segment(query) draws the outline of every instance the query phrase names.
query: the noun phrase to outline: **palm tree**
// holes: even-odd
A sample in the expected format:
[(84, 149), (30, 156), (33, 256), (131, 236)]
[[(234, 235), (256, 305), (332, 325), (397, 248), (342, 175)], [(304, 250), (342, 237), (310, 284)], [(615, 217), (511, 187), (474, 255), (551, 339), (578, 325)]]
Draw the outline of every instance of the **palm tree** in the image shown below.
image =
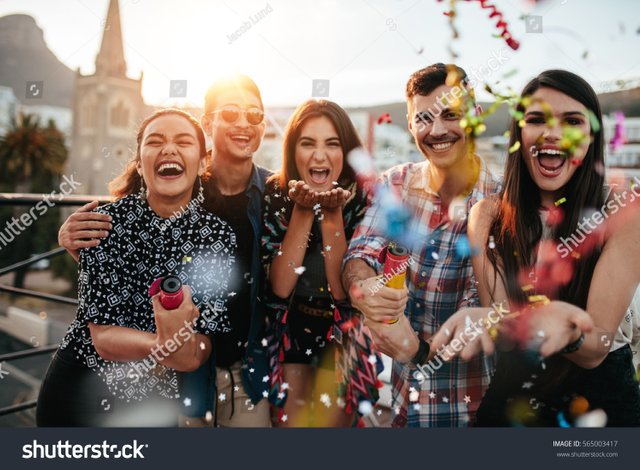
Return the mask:
[[(13, 119), (9, 130), (5, 135), (0, 137), (0, 175), (2, 175), (2, 190), (21, 193), (34, 191), (50, 193), (59, 175), (63, 172), (68, 153), (63, 134), (59, 131), (51, 119), (46, 127), (42, 127), (38, 116), (21, 114), (17, 120)], [(0, 259), (4, 265), (27, 258), (33, 253), (48, 249), (55, 240), (55, 232), (31, 229), (28, 236), (17, 236), (12, 248), (0, 251)], [(25, 212), (16, 206), (13, 211), (2, 211), (0, 218), (8, 220), (12, 216), (18, 216)], [(23, 287), (26, 268), (17, 272), (13, 283), (17, 287)], [(42, 218), (50, 219), (55, 215), (47, 213)], [(7, 226), (3, 221), (0, 225), (0, 231)]]

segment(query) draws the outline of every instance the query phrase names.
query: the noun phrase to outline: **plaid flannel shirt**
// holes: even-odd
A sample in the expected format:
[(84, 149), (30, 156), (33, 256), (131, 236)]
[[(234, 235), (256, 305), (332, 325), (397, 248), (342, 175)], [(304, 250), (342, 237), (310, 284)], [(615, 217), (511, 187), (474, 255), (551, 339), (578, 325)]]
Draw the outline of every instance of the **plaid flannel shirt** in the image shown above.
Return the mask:
[[(455, 217), (456, 221), (451, 221), (442, 209), (442, 202), (438, 194), (429, 188), (429, 162), (403, 164), (389, 169), (379, 180), (396, 194), (413, 216), (411, 230), (418, 234), (420, 243), (410, 249), (411, 263), (407, 271), (407, 283), (409, 298), (405, 312), (412, 326), (425, 340), (432, 336), (451, 315), (461, 308), (480, 305), (474, 283), (466, 236), (468, 211), (478, 200), (500, 191), (500, 183), (480, 158), (481, 167), (478, 180), (471, 193), (465, 198), (466, 210), (462, 218)], [(441, 427), (466, 426), (472, 421), (489, 382), (493, 369), (492, 357), (479, 356), (467, 363), (458, 359), (440, 365), (437, 358), (432, 361), (434, 374), (416, 374), (415, 366), (393, 362), (392, 379), (392, 408), (395, 415), (392, 426), (397, 427)], [(378, 258), (389, 241), (378, 233), (377, 227), (382, 216), (380, 208), (375, 204), (368, 208), (364, 218), (351, 240), (345, 261), (358, 258), (365, 261), (380, 274), (383, 267)]]

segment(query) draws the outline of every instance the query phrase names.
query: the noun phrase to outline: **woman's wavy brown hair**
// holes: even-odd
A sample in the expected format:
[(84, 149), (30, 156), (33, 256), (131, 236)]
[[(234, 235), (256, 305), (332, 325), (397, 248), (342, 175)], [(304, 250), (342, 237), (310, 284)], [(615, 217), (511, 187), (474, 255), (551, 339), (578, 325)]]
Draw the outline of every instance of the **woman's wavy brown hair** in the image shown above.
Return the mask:
[[(167, 108), (158, 110), (146, 118), (141, 124), (138, 130), (136, 140), (136, 153), (134, 159), (128, 162), (123, 172), (115, 178), (109, 184), (109, 192), (117, 199), (139, 192), (141, 188), (142, 178), (137, 171), (137, 167), (140, 161), (141, 156), (140, 154), (142, 138), (147, 126), (153, 121), (159, 117), (169, 115), (175, 115), (183, 117), (190, 122), (194, 128), (200, 148), (200, 157), (209, 159), (206, 149), (206, 145), (204, 133), (198, 121), (189, 113), (180, 109), (174, 108)], [(201, 178), (203, 182), (210, 176), (208, 171), (210, 164), (206, 165), (207, 170)], [(195, 183), (191, 197), (195, 197), (199, 188)]]
[(329, 119), (335, 128), (342, 148), (344, 161), (343, 168), (338, 181), (342, 187), (346, 187), (356, 180), (354, 171), (347, 161), (348, 153), (358, 147), (362, 147), (362, 143), (352, 122), (345, 110), (336, 103), (326, 100), (318, 100), (312, 99), (303, 103), (295, 110), (288, 123), (284, 134), (282, 170), (271, 178), (277, 178), (281, 187), (286, 188), (289, 181), (302, 179), (298, 171), (295, 160), (295, 153), (296, 145), (304, 125), (309, 119), (323, 116)]

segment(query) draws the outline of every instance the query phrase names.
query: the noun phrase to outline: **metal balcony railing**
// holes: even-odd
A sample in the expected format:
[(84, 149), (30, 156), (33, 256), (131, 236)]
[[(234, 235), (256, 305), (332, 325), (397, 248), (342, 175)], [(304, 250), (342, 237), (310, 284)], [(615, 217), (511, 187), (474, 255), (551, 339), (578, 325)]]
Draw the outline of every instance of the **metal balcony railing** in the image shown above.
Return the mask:
[[(86, 195), (64, 196), (56, 196), (20, 193), (0, 193), (0, 206), (25, 206), (33, 205), (47, 198), (58, 206), (80, 206), (92, 201), (97, 200), (102, 203), (109, 203), (112, 199), (108, 196), (94, 196)], [(71, 305), (78, 305), (77, 299), (24, 289), (20, 289), (0, 283), (0, 292), (6, 292), (11, 294), (31, 297), (49, 301)], [(59, 344), (42, 347), (37, 347), (11, 353), (0, 355), (0, 365), (4, 362), (51, 353), (57, 350)], [(50, 259), (65, 253), (64, 248), (58, 248), (0, 269), (0, 276), (7, 274), (45, 259)], [(36, 399), (0, 408), (0, 416), (7, 415), (34, 408), (37, 403)]]

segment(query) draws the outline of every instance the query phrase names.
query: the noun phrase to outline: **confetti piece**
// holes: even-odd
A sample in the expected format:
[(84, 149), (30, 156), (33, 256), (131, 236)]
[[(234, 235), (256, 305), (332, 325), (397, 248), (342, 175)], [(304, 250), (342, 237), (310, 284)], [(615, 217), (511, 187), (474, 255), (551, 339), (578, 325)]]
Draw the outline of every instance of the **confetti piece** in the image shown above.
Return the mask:
[(490, 4), (487, 0), (478, 0), (480, 4), (482, 9), (487, 9), (491, 10), (489, 18), (497, 18), (496, 27), (499, 31), (500, 30), (499, 34), (505, 41), (510, 48), (514, 50), (518, 49), (520, 45), (518, 41), (514, 39), (509, 31), (507, 22), (503, 18), (503, 13), (498, 10), (495, 6)]
[(521, 147), (521, 143), (520, 141), (516, 141), (508, 150), (509, 154), (512, 154), (517, 151)]
[(295, 268), (294, 271), (296, 274), (301, 275), (306, 271), (306, 268), (303, 266), (302, 266)]
[(464, 400), (466, 404), (468, 404), (472, 401), (471, 400), (470, 396), (466, 395), (465, 394)]
[(596, 428), (605, 427), (607, 423), (607, 416), (605, 411), (601, 409), (597, 409), (580, 416), (576, 421), (575, 426), (582, 428)]
[(381, 124), (385, 123), (390, 124), (392, 121), (389, 113), (383, 113), (378, 117), (377, 122), (377, 124)]
[(564, 197), (562, 197), (562, 198), (554, 202), (555, 206), (558, 206), (566, 202), (566, 198)]
[(206, 346), (204, 342), (200, 342), (200, 344), (199, 345), (201, 350), (205, 350), (206, 348)]
[(614, 134), (609, 143), (611, 150), (615, 152), (625, 144), (627, 140), (625, 133), (625, 118), (624, 113), (618, 111), (614, 113), (615, 121)]
[(419, 392), (415, 390), (411, 391), (413, 392), (410, 392), (409, 397), (410, 402), (417, 402), (419, 399)]
[(182, 258), (182, 262), (185, 263), (190, 262), (192, 261), (192, 257), (190, 256), (185, 256)]
[(429, 393), (429, 397), (432, 399), (435, 399), (436, 397), (436, 395), (433, 391)]
[(531, 382), (524, 382), (522, 385), (522, 389), (529, 389), (535, 385)]
[(226, 394), (224, 393), (220, 393), (218, 397), (218, 400), (222, 402), (226, 400)]
[(489, 236), (489, 240), (488, 247), (491, 249), (495, 249), (496, 246), (494, 236), (492, 235)]
[(371, 354), (368, 358), (368, 362), (371, 364), (375, 365), (377, 362), (377, 358), (375, 354)]
[(330, 397), (327, 393), (323, 393), (320, 397), (320, 402), (323, 403), (328, 409), (331, 405), (331, 401)]
[(312, 355), (312, 351), (311, 349), (307, 349), (305, 352), (305, 353), (307, 356), (311, 356)]
[(589, 403), (587, 399), (582, 396), (578, 396), (571, 402), (569, 407), (569, 411), (572, 417), (576, 418), (586, 413), (589, 409)]
[(183, 400), (183, 404), (187, 407), (191, 406), (191, 400), (190, 398), (186, 398)]
[(557, 416), (557, 419), (559, 427), (564, 428), (569, 428), (571, 427), (569, 423), (567, 421), (565, 417), (563, 412), (559, 412)]
[(287, 414), (283, 414), (281, 418), (282, 423), (283, 422), (287, 422), (288, 418), (288, 415)]
[(365, 416), (369, 414), (373, 411), (373, 407), (371, 403), (372, 402), (366, 401), (368, 400), (364, 400), (359, 403), (358, 407), (358, 411), (361, 415)]
[(449, 403), (449, 398), (447, 397), (443, 397), (442, 400), (445, 403)]
[(263, 347), (267, 347), (268, 343), (268, 340), (265, 338), (264, 337), (261, 341), (261, 343)]

